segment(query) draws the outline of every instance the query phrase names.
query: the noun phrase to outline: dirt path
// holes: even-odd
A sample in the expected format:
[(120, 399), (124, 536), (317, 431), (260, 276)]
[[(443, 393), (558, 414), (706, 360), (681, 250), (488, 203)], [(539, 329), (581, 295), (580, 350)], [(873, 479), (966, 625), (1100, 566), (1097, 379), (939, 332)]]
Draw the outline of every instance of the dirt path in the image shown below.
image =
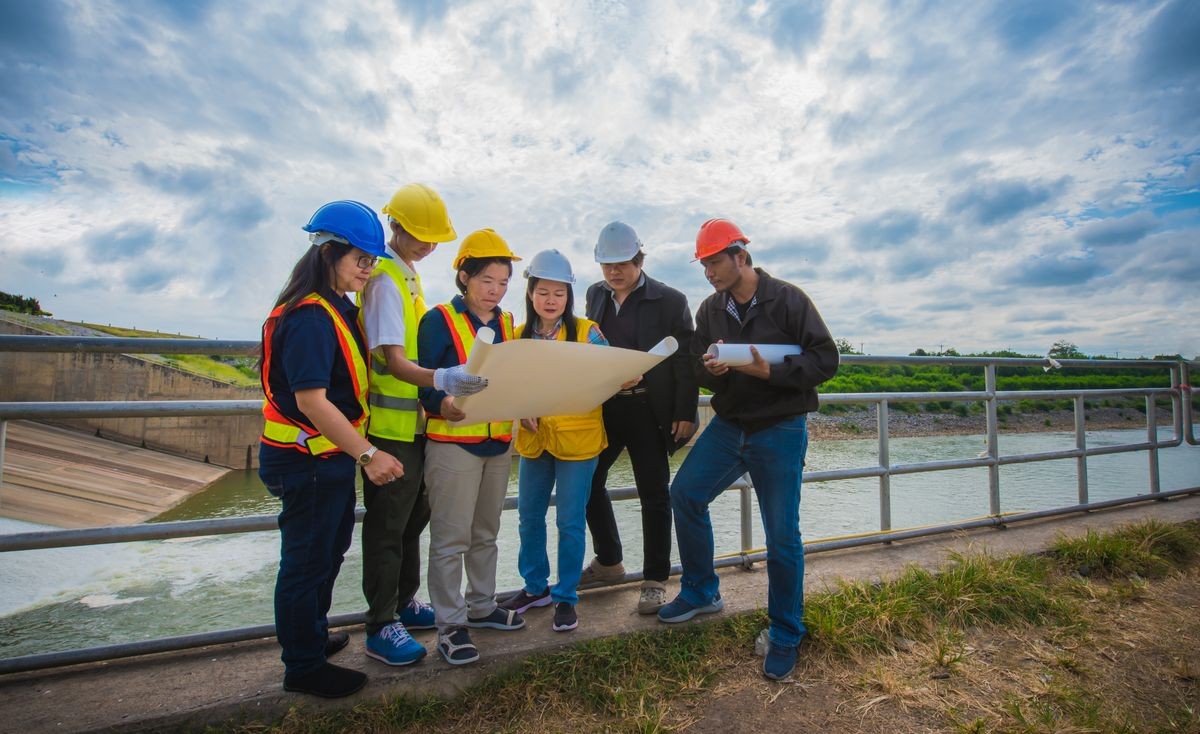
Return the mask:
[(753, 659), (733, 660), (721, 683), (710, 694), (673, 705), (667, 723), (688, 732), (725, 734), (736, 731), (809, 732), (1198, 732), (1200, 723), (1200, 567), (1164, 580), (1100, 585), (1082, 620), (1089, 625), (1084, 633), (1054, 628), (970, 630), (964, 637), (943, 639), (941, 643), (903, 643), (904, 651), (849, 660), (827, 656), (803, 658), (791, 683), (781, 685), (768, 682), (755, 673)]

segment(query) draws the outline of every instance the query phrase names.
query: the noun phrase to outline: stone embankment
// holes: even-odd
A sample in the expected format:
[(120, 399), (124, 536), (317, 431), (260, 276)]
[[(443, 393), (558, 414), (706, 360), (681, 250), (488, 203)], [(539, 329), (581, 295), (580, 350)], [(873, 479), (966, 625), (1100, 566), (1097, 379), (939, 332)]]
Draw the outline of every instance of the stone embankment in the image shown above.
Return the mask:
[[(918, 436), (986, 434), (986, 419), (983, 413), (969, 413), (963, 416), (952, 413), (923, 412), (904, 413), (893, 410), (889, 413), (889, 435), (901, 437)], [(864, 438), (877, 435), (877, 410), (872, 408), (830, 415), (818, 414), (810, 416), (809, 431), (812, 438), (828, 440)], [(999, 429), (1001, 433), (1075, 431), (1075, 420), (1073, 410), (1051, 410), (1003, 414), (999, 416)], [(1132, 408), (1103, 407), (1084, 411), (1087, 430), (1144, 429), (1146, 425), (1146, 413)], [(1160, 410), (1156, 419), (1159, 425), (1169, 427), (1171, 420), (1170, 412)]]

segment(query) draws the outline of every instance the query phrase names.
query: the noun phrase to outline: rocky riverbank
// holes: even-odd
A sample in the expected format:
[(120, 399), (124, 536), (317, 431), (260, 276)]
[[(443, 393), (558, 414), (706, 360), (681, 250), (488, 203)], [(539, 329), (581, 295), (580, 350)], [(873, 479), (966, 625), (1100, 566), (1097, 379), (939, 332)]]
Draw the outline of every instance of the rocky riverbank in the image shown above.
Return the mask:
[[(931, 412), (901, 413), (894, 410), (889, 411), (889, 436), (920, 436), (974, 434), (986, 434), (986, 418), (982, 412), (965, 414)], [(848, 439), (869, 437), (877, 434), (877, 409), (872, 406), (859, 410), (829, 415), (819, 413), (810, 415), (808, 426), (811, 438), (827, 440)], [(1006, 433), (1075, 431), (1074, 411), (1066, 410), (1043, 411), (1002, 413), (998, 418), (1000, 431)], [(1144, 428), (1146, 424), (1145, 413), (1136, 409), (1107, 407), (1090, 409), (1085, 412), (1086, 427), (1091, 430), (1103, 430)], [(1170, 427), (1171, 412), (1159, 409), (1157, 417), (1158, 425)]]

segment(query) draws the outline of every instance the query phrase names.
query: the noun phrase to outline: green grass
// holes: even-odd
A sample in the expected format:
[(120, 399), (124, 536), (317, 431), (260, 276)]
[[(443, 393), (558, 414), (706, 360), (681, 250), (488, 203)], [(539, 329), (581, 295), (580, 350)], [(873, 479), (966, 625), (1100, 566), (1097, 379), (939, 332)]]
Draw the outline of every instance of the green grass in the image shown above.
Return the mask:
[(805, 600), (805, 620), (814, 638), (839, 653), (848, 654), (859, 651), (883, 652), (892, 649), (897, 638), (929, 636), (931, 619), (958, 629), (981, 624), (1070, 624), (1075, 610), (1075, 601), (1055, 594), (1047, 582), (1055, 567), (1048, 558), (1029, 556), (996, 559), (989, 556), (954, 555), (952, 562), (938, 573), (912, 566), (898, 577), (883, 584), (864, 581), (841, 582), (834, 590)]
[(1160, 578), (1184, 563), (1194, 559), (1198, 551), (1194, 529), (1187, 525), (1169, 525), (1152, 520), (1124, 527), (1111, 533), (1101, 534), (1089, 529), (1084, 537), (1058, 540), (1050, 551), (1057, 557), (1059, 564), (1080, 575), (1119, 578), (1135, 575), (1148, 578)]
[[(1077, 574), (1086, 565), (1115, 587), (1168, 573), (1195, 561), (1200, 552), (1200, 522), (1171, 525), (1146, 521), (1103, 534), (1091, 532), (1078, 540), (1061, 540), (1045, 554), (997, 558), (987, 555), (957, 555), (937, 573), (913, 567), (883, 582), (847, 582), (805, 598), (811, 653), (838, 657), (895, 650), (900, 637), (928, 641), (934, 667), (952, 671), (964, 660), (964, 630), (992, 625), (1008, 629), (1048, 625), (1066, 637), (1085, 631), (1087, 622), (1079, 622), (1081, 605), (1102, 595)], [(364, 703), (348, 711), (316, 712), (298, 705), (277, 725), (248, 725), (235, 730), (317, 733), (339, 731), (416, 731), (436, 725), (453, 729), (521, 732), (530, 719), (548, 713), (566, 726), (621, 731), (661, 731), (673, 725), (665, 719), (673, 702), (711, 690), (726, 669), (742, 658), (768, 620), (761, 610), (701, 624), (584, 642), (566, 650), (529, 657), (496, 674), (456, 699), (396, 697), (379, 703)], [(1130, 730), (1107, 702), (1088, 691), (1086, 673), (1071, 655), (1059, 655), (1043, 689), (1033, 695), (996, 702), (1018, 732)], [(1160, 731), (1181, 731), (1200, 722), (1195, 710), (1172, 712)], [(960, 731), (989, 731), (986, 721), (977, 718), (952, 724)], [(1129, 596), (1118, 593), (1108, 595), (1113, 604), (1127, 601)], [(945, 713), (954, 722), (954, 710)]]

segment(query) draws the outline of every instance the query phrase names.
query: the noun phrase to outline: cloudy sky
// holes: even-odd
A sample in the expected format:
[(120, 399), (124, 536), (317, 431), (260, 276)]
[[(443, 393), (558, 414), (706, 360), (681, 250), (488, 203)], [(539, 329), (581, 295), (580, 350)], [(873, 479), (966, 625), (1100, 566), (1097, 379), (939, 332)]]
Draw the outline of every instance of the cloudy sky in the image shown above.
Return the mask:
[[(499, 2), (387, 1), (292, 3), (0, 0), (0, 290), (37, 297), (55, 316), (224, 338), (252, 338), (307, 240), (299, 228), (323, 201), (354, 197), (378, 208), (404, 182), (423, 181), (442, 193), (460, 236), (485, 225), (499, 231), (521, 255), (552, 247), (568, 253), (583, 284), (600, 276), (590, 252), (600, 228), (615, 218), (635, 226), (647, 247), (647, 272), (683, 290), (695, 306), (710, 291), (691, 255), (697, 226), (711, 216), (731, 217), (750, 236), (756, 263), (808, 291), (835, 334), (875, 354), (904, 354), (918, 347), (1041, 352), (1060, 338), (1091, 354), (1200, 353), (1200, 4), (1192, 0), (935, 2)], [(441, 246), (420, 267), (431, 302), (451, 295), (453, 243)], [(519, 269), (505, 306), (522, 309)]]

